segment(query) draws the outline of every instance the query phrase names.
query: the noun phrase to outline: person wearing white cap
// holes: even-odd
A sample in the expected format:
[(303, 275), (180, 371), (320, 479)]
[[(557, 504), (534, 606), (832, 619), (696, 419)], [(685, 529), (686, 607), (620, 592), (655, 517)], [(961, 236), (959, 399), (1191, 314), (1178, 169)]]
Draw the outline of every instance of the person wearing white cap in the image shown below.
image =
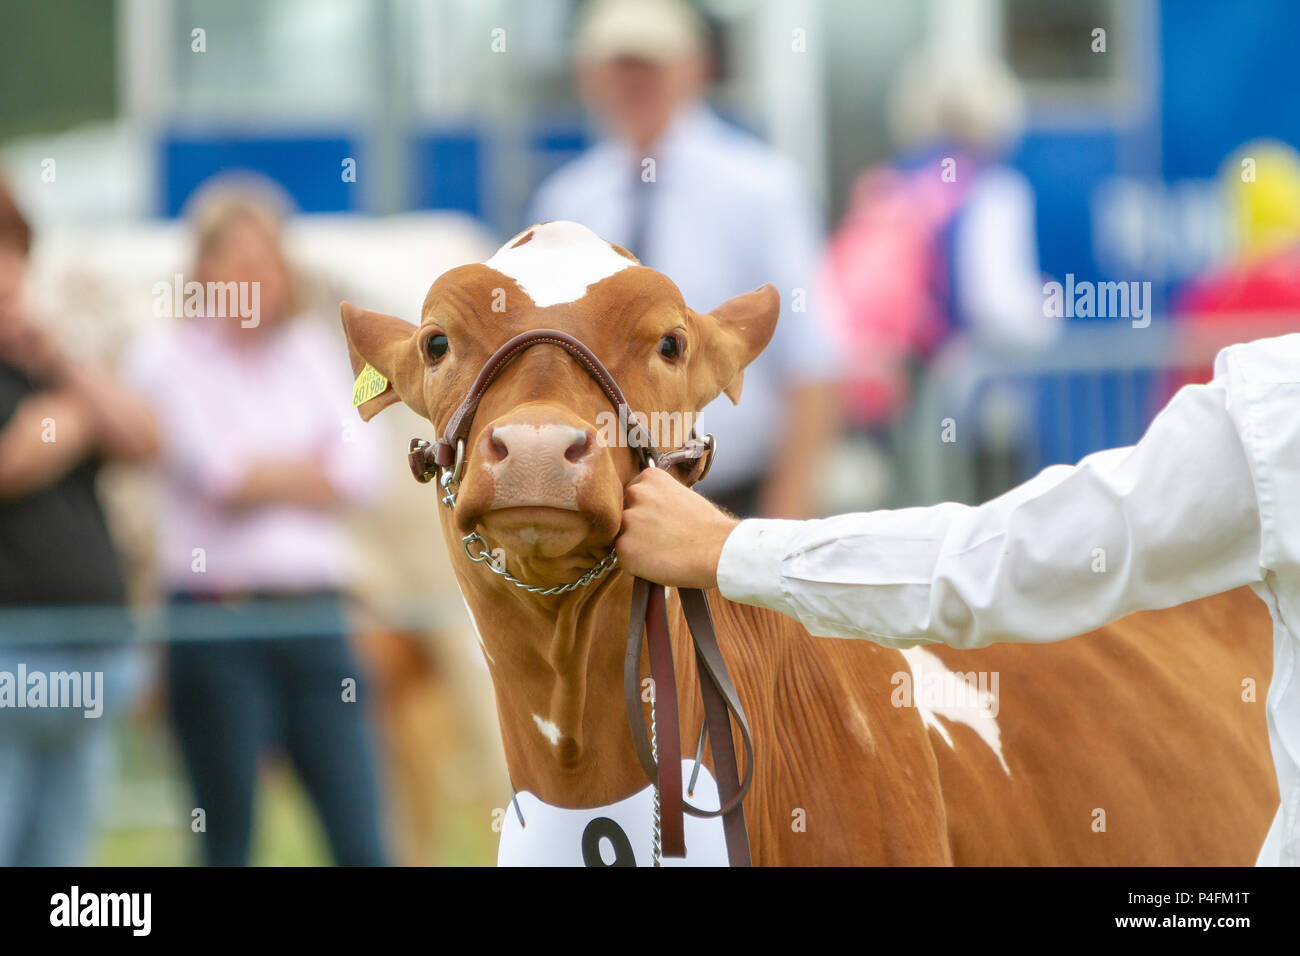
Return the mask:
[[(530, 211), (530, 221), (572, 219), (633, 252), (643, 263), (672, 277), (693, 307), (708, 308), (770, 281), (780, 290), (783, 310), (772, 345), (746, 371), (743, 401), (734, 406), (721, 398), (704, 410), (697, 430), (715, 434), (721, 453), (701, 490), (736, 514), (799, 518), (816, 514), (816, 476), (835, 436), (838, 413), (835, 352), (810, 299), (823, 236), (819, 207), (796, 164), (759, 140), (725, 123), (703, 103), (710, 72), (706, 25), (684, 0), (596, 0), (583, 10), (575, 40), (576, 77), (582, 98), (600, 121), (606, 138), (541, 184)], [(779, 446), (782, 467), (772, 467)]]

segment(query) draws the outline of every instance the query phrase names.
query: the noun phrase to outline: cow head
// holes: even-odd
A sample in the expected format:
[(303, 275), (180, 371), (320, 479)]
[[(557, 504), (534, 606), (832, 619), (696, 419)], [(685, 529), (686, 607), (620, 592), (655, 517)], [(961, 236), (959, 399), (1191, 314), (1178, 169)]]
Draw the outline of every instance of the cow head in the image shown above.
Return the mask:
[[(436, 280), (425, 297), (419, 326), (343, 303), (342, 314), (355, 373), (369, 364), (387, 379), (387, 388), (359, 406), (363, 419), (400, 400), (430, 420), (440, 434), (486, 361), (500, 345), (521, 331), (552, 327), (577, 337), (597, 355), (619, 384), (633, 412), (654, 426), (652, 437), (662, 450), (680, 443), (698, 411), (722, 392), (738, 401), (744, 369), (770, 340), (778, 313), (778, 294), (770, 285), (730, 300), (706, 315), (690, 309), (668, 277), (640, 265), (632, 255), (573, 222), (550, 222), (531, 227), (510, 240), (486, 262), (454, 268)], [(531, 347), (512, 362), (486, 391), (474, 416), (454, 512), (443, 511), (448, 539), (477, 530), (493, 549), (501, 548), (511, 572), (545, 586), (572, 581), (607, 552), (620, 526), (623, 487), (637, 471), (633, 451), (622, 442), (615, 409), (583, 368), (565, 350), (544, 344)]]

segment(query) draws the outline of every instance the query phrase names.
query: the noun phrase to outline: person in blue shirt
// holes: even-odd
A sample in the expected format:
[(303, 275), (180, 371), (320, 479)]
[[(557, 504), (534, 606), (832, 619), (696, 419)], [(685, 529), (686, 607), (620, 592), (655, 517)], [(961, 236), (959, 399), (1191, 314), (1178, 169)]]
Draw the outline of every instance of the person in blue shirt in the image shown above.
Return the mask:
[[(533, 200), (529, 221), (574, 220), (632, 252), (646, 265), (673, 277), (687, 301), (706, 309), (770, 281), (781, 291), (782, 313), (773, 342), (745, 374), (744, 401), (734, 406), (723, 397), (702, 412), (697, 431), (713, 434), (724, 450), (701, 490), (739, 515), (810, 517), (817, 512), (817, 479), (838, 431), (837, 355), (815, 309), (814, 281), (824, 236), (818, 204), (796, 163), (754, 137), (724, 122), (703, 102), (710, 72), (705, 26), (690, 6), (679, 0), (602, 0), (587, 7), (578, 28), (575, 51), (578, 86), (606, 134), (596, 146), (546, 179)], [(782, 466), (774, 467), (778, 447)]]

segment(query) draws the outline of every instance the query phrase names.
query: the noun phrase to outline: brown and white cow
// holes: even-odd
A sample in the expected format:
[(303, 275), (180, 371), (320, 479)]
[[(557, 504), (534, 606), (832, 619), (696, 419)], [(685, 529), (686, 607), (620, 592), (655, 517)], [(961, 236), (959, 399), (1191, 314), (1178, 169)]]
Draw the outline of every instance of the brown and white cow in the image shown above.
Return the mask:
[[(1001, 645), (965, 654), (926, 646), (902, 653), (862, 641), (812, 639), (795, 621), (711, 594), (719, 639), (752, 726), (756, 776), (745, 808), (755, 864), (1248, 864), (1254, 862), (1277, 804), (1262, 706), (1271, 664), (1271, 627), (1264, 607), (1244, 589), (1166, 611), (1133, 616), (1089, 636), (1047, 646)], [(621, 674), (632, 581), (618, 568), (590, 585), (558, 597), (529, 593), (464, 558), (461, 537), (477, 531), (521, 580), (545, 586), (572, 582), (608, 552), (620, 525), (623, 488), (637, 469), (631, 450), (597, 440), (607, 398), (567, 352), (543, 345), (524, 352), (491, 384), (474, 417), (455, 511), (441, 508), (443, 532), (493, 679), (507, 763), (515, 789), (552, 808), (616, 806), (648, 788), (625, 718)], [(721, 393), (739, 401), (744, 368), (767, 345), (778, 314), (778, 296), (771, 286), (734, 298), (707, 315), (691, 310), (671, 281), (576, 223), (534, 225), (485, 262), (452, 269), (430, 287), (418, 325), (344, 304), (342, 312), (355, 372), (371, 364), (390, 384), (359, 408), (365, 419), (400, 399), (441, 430), (485, 361), (507, 338), (543, 326), (569, 332), (590, 347), (617, 379), (634, 410), (690, 416)], [(682, 754), (694, 754), (702, 718), (694, 665), (679, 604), (671, 594), (669, 611), (682, 706)]]

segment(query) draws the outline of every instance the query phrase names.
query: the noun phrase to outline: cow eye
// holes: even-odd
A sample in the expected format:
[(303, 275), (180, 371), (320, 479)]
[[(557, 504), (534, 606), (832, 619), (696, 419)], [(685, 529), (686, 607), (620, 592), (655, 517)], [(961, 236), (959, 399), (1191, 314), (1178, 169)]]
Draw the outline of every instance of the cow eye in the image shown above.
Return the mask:
[(425, 343), (425, 350), (427, 355), (431, 360), (436, 361), (440, 360), (448, 351), (449, 345), (448, 337), (444, 334), (434, 334), (426, 338)]
[(664, 336), (659, 340), (658, 349), (659, 354), (663, 357), (670, 360), (678, 358), (682, 352), (680, 339), (675, 335), (670, 334)]

